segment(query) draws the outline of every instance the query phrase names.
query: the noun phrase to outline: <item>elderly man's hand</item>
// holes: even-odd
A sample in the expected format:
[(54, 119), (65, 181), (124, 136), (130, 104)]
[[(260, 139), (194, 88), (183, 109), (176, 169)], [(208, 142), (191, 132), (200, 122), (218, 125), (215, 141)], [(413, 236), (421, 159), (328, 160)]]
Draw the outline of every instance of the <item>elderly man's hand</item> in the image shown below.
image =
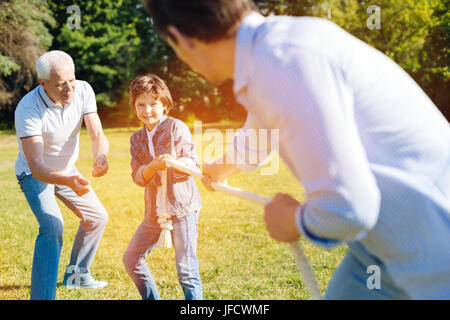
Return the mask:
[(92, 172), (92, 176), (95, 177), (100, 177), (106, 174), (109, 168), (108, 162), (105, 154), (100, 154), (95, 158)]
[(74, 176), (69, 176), (66, 178), (67, 182), (66, 185), (68, 186), (80, 197), (87, 193), (91, 191), (90, 185), (90, 181), (86, 179), (80, 175), (76, 175)]
[(292, 242), (297, 240), (300, 236), (296, 226), (295, 219), (296, 212), (300, 204), (296, 199), (286, 194), (277, 194), (271, 202), (265, 206), (265, 214), (264, 219), (266, 224), (266, 228), (273, 239), (284, 242)]

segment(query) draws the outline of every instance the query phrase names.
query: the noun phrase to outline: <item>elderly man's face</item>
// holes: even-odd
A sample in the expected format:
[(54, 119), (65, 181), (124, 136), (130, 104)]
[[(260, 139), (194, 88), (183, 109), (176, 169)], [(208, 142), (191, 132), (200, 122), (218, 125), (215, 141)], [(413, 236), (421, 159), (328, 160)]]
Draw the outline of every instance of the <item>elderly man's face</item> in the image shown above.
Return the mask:
[(50, 74), (50, 79), (48, 80), (39, 79), (40, 83), (45, 90), (48, 96), (56, 103), (58, 103), (64, 106), (71, 103), (73, 99), (75, 87), (75, 73), (73, 67), (69, 65), (66, 65), (53, 69)]

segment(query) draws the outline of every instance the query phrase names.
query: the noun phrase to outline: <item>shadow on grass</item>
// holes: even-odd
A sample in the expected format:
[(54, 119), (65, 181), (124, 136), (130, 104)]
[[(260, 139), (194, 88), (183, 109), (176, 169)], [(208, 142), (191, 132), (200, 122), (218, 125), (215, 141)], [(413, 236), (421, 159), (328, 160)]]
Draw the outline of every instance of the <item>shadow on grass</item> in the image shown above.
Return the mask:
[(0, 291), (8, 291), (24, 289), (29, 289), (32, 287), (29, 285), (0, 285)]
[[(0, 291), (9, 291), (25, 289), (31, 289), (31, 285), (27, 284), (29, 285), (0, 285)], [(58, 282), (57, 284), (57, 288), (64, 287), (65, 289), (65, 287), (62, 282)]]
[[(29, 284), (27, 285), (0, 285), (0, 291), (8, 291), (15, 290), (26, 289), (30, 289), (31, 287)], [(61, 287), (65, 287), (62, 282), (58, 282), (57, 284), (57, 288)]]

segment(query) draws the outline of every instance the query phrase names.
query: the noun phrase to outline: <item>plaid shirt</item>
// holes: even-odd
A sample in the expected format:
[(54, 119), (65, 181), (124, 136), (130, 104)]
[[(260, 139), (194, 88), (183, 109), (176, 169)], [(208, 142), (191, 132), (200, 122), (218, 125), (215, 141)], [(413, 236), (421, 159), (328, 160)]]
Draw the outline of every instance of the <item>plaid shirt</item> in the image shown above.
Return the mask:
[[(193, 167), (199, 168), (192, 136), (188, 127), (180, 120), (164, 116), (158, 124), (152, 140), (156, 157), (162, 154), (171, 154), (175, 159), (182, 160), (189, 165)], [(161, 176), (159, 171), (154, 175), (150, 181), (146, 183), (143, 178), (142, 173), (145, 168), (153, 159), (149, 151), (149, 142), (145, 126), (142, 129), (134, 133), (130, 139), (130, 144), (132, 176), (133, 181), (138, 185), (145, 188), (145, 221), (152, 223), (156, 223), (156, 199), (157, 187), (161, 185)], [(169, 210), (173, 212), (177, 212), (177, 217), (181, 218), (201, 208), (201, 198), (192, 176), (183, 173), (169, 167), (168, 172), (168, 200)]]

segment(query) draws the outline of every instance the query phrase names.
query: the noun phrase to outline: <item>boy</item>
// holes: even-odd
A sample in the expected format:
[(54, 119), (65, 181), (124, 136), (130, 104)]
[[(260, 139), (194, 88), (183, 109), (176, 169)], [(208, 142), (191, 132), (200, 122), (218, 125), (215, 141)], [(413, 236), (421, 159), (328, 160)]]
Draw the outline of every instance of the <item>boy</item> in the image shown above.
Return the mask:
[(138, 117), (143, 123), (144, 127), (132, 135), (130, 142), (132, 177), (136, 184), (145, 188), (145, 217), (132, 239), (123, 257), (123, 262), (127, 271), (133, 280), (144, 300), (157, 300), (161, 299), (154, 280), (145, 262), (147, 255), (156, 245), (162, 229), (157, 222), (157, 216), (162, 210), (161, 170), (167, 170), (167, 185), (168, 209), (173, 224), (172, 237), (176, 255), (176, 262), (179, 281), (184, 293), (186, 300), (199, 300), (203, 298), (201, 281), (199, 273), (198, 260), (196, 255), (198, 216), (201, 205), (201, 199), (193, 177), (177, 171), (167, 166), (164, 160), (168, 158), (180, 160), (193, 167), (199, 167), (196, 157), (193, 140), (188, 127), (182, 121), (166, 116), (173, 107), (173, 102), (169, 91), (163, 80), (152, 74), (139, 76), (132, 81), (129, 88), (131, 107), (135, 109)]

